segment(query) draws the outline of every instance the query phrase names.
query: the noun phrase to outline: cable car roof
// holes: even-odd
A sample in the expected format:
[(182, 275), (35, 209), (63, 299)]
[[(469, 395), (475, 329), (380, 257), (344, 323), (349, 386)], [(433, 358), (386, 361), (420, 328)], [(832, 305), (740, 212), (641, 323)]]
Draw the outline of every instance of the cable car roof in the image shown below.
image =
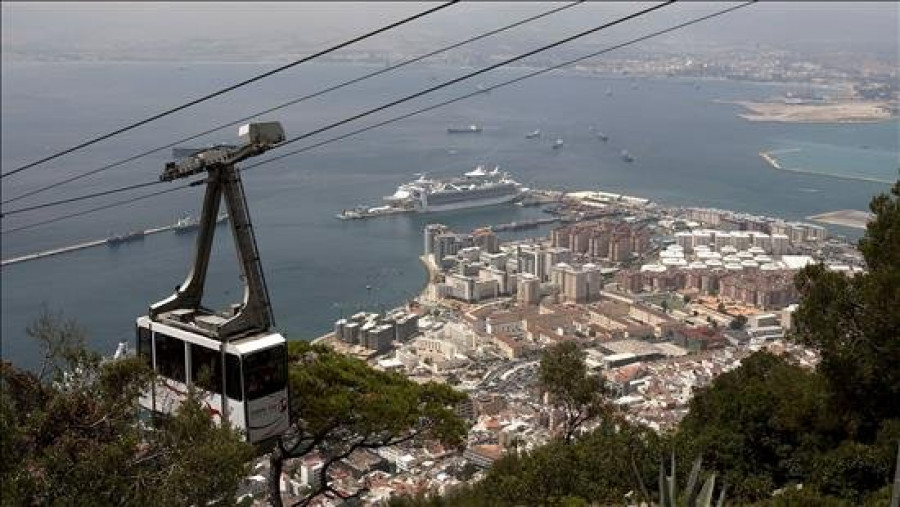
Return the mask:
[[(155, 332), (160, 332), (177, 339), (200, 345), (213, 350), (220, 348), (221, 342), (197, 332), (193, 332), (179, 327), (152, 320), (147, 315), (137, 318), (137, 325), (143, 327), (151, 329)], [(226, 343), (226, 352), (244, 355), (285, 343), (285, 339), (280, 333), (272, 332), (256, 334), (232, 340)]]

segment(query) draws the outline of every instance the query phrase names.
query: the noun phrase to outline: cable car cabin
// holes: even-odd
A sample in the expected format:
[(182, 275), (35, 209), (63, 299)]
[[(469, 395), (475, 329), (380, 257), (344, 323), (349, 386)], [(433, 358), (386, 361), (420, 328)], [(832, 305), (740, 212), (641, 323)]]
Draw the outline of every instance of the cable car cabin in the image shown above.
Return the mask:
[(286, 339), (277, 332), (258, 333), (224, 342), (152, 320), (145, 315), (137, 319), (137, 349), (139, 357), (144, 358), (158, 375), (156, 384), (139, 399), (141, 407), (156, 414), (171, 415), (177, 410), (186, 397), (189, 385), (194, 386), (202, 404), (218, 424), (226, 414), (232, 426), (242, 431), (248, 442), (255, 444), (264, 442), (284, 433), (289, 425)]

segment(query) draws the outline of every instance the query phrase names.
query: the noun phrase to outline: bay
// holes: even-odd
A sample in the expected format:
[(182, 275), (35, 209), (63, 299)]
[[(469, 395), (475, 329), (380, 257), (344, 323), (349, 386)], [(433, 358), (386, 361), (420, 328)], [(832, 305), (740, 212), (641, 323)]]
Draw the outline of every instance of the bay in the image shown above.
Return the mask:
[[(527, 186), (562, 189), (600, 189), (647, 197), (663, 204), (718, 207), (795, 219), (835, 209), (865, 209), (870, 198), (890, 185), (772, 170), (757, 153), (786, 145), (786, 141), (834, 146), (863, 146), (890, 153), (898, 153), (898, 121), (864, 125), (801, 125), (748, 122), (737, 117), (739, 106), (714, 101), (765, 99), (779, 92), (779, 86), (716, 81), (641, 79), (556, 72), (244, 172), (244, 180), (278, 326), (291, 339), (309, 339), (328, 331), (336, 318), (351, 311), (393, 307), (419, 292), (426, 278), (417, 258), (422, 248), (421, 230), (426, 223), (440, 222), (461, 230), (540, 215), (539, 209), (503, 206), (448, 213), (341, 222), (333, 214), (361, 203), (375, 203), (421, 171), (438, 178), (459, 174), (478, 164), (498, 165)], [(3, 63), (2, 172), (271, 67), (255, 64)], [(31, 368), (37, 364), (36, 348), (25, 338), (24, 327), (39, 314), (41, 305), (60, 310), (87, 329), (92, 347), (109, 353), (120, 339), (131, 339), (134, 320), (153, 302), (166, 297), (188, 272), (195, 236), (160, 233), (115, 249), (104, 246), (2, 268), (2, 357)], [(372, 71), (372, 67), (344, 64), (307, 65), (64, 158), (3, 180), (3, 199), (276, 104)], [(2, 258), (173, 222), (185, 212), (197, 213), (203, 192), (196, 188), (2, 237)], [(465, 73), (463, 69), (423, 66), (389, 74), (263, 117), (282, 122), (289, 138)], [(169, 157), (168, 150), (11, 205), (7, 208), (155, 179)], [(219, 227), (207, 288), (208, 304), (221, 306), (240, 298), (241, 288), (228, 229)], [(310, 143), (497, 82), (523, 73), (509, 68), (474, 82), (465, 82), (359, 122), (309, 139)], [(3, 230), (117, 199), (113, 198), (4, 218)], [(447, 135), (446, 127), (476, 123), (485, 127), (481, 135)], [(236, 126), (187, 144), (235, 141)], [(608, 135), (606, 144), (593, 136), (590, 126)], [(636, 158), (630, 165), (619, 157), (624, 148)], [(526, 132), (541, 128), (541, 139), (525, 139)], [(550, 148), (555, 138), (566, 140), (561, 151)]]

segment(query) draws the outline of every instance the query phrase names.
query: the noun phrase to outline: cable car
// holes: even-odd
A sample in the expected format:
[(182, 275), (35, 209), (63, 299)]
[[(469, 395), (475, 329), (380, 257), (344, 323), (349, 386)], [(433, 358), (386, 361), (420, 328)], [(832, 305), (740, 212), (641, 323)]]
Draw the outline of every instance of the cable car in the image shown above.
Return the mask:
[[(285, 432), (290, 424), (286, 339), (274, 330), (271, 307), (239, 171), (234, 167), (237, 162), (262, 153), (285, 138), (279, 123), (273, 122), (242, 126), (238, 133), (247, 141), (240, 147), (216, 147), (203, 150), (177, 162), (167, 164), (160, 180), (169, 181), (205, 172), (206, 193), (200, 218), (194, 265), (186, 279), (173, 295), (150, 306), (148, 314), (136, 320), (136, 336), (138, 356), (144, 359), (157, 375), (152, 385), (139, 399), (140, 408), (155, 414), (170, 415), (176, 413), (192, 387), (214, 421), (221, 423), (226, 421), (242, 432), (247, 441), (257, 445), (268, 442)], [(224, 196), (245, 287), (243, 302), (232, 306), (229, 312), (216, 312), (202, 306), (201, 302), (220, 205)]]
[(281, 435), (288, 427), (287, 359), (285, 338), (277, 332), (258, 334), (226, 342), (216, 340), (152, 320), (145, 316), (137, 319), (137, 352), (158, 375), (152, 389), (140, 398), (140, 406), (156, 414), (173, 414), (179, 407), (187, 394), (189, 384), (195, 387), (201, 403), (216, 423), (227, 419), (233, 427), (241, 429), (250, 443), (259, 443)]

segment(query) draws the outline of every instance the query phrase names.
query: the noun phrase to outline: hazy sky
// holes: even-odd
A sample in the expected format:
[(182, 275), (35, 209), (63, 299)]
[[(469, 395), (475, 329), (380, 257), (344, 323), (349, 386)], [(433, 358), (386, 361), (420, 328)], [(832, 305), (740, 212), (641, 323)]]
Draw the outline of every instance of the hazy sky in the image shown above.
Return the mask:
[[(225, 51), (229, 45), (292, 48), (299, 54), (321, 48), (435, 5), (431, 3), (396, 2), (272, 3), (231, 2), (161, 3), (10, 2), (2, 5), (2, 44), (4, 50), (88, 52), (111, 50), (136, 52), (166, 48), (173, 50), (193, 44), (222, 44)], [(708, 44), (717, 43), (752, 46), (764, 44), (803, 50), (874, 52), (897, 55), (900, 7), (894, 2), (762, 2), (736, 13), (693, 27), (669, 40)], [(529, 2), (475, 2), (459, 4), (359, 45), (355, 49), (405, 47), (409, 44), (430, 45), (454, 41), (561, 4)], [(497, 43), (546, 42), (650, 4), (596, 2), (579, 6), (529, 26)], [(666, 8), (617, 31), (618, 36), (629, 37), (685, 19), (686, 15), (719, 9), (724, 3), (689, 2)]]

